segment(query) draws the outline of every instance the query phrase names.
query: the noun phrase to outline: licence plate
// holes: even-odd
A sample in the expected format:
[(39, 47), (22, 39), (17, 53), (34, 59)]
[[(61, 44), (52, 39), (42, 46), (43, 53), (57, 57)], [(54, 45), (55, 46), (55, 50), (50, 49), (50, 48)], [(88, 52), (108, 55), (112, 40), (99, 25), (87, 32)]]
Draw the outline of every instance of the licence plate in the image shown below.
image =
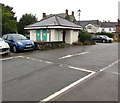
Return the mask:
[(26, 45), (26, 47), (32, 47), (32, 45)]

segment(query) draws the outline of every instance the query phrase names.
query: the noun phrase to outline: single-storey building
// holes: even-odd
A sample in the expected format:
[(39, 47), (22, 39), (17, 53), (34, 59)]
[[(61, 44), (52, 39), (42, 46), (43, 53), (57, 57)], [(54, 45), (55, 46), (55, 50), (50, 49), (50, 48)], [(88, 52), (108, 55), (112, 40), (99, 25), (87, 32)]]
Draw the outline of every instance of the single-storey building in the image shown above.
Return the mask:
[(62, 41), (68, 44), (72, 44), (74, 42), (78, 41), (78, 37), (79, 31), (81, 28), (82, 27), (78, 25), (63, 18), (57, 15), (51, 15), (51, 16), (44, 18), (38, 22), (34, 24), (30, 25), (26, 27), (25, 28), (25, 29), (30, 31), (30, 40), (36, 41), (47, 42), (51, 42)]

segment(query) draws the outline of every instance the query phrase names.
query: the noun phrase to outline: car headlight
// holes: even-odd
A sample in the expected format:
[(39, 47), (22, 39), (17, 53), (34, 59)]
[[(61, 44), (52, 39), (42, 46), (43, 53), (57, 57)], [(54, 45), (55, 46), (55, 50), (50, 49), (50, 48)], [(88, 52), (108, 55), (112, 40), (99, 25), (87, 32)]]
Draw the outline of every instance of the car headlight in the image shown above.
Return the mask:
[(16, 42), (20, 45), (22, 45), (24, 44), (20, 42)]
[(33, 40), (32, 43), (33, 44), (34, 44)]

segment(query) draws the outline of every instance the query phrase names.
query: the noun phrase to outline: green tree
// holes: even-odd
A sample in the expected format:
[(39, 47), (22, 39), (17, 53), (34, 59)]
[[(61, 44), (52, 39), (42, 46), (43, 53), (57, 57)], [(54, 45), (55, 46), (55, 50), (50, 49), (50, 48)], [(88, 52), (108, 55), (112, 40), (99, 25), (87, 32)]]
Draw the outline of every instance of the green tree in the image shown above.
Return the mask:
[(37, 20), (36, 16), (35, 16), (31, 14), (27, 14), (27, 13), (23, 15), (22, 16), (19, 21), (17, 26), (18, 28), (18, 33), (23, 34), (27, 34), (28, 32), (24, 30), (25, 26), (32, 24), (36, 22), (37, 22)]
[[(13, 9), (13, 7), (7, 6), (6, 7), (3, 3), (2, 6), (2, 8), (1, 7), (0, 9), (3, 9), (2, 10), (2, 35), (9, 33), (16, 33), (17, 31), (17, 21), (15, 15), (16, 14), (12, 11)], [(1, 10), (0, 10), (0, 11), (1, 11)]]
[(86, 31), (82, 30), (79, 32), (78, 41), (79, 41), (83, 43), (88, 42), (86, 41), (91, 41), (91, 34), (90, 34)]

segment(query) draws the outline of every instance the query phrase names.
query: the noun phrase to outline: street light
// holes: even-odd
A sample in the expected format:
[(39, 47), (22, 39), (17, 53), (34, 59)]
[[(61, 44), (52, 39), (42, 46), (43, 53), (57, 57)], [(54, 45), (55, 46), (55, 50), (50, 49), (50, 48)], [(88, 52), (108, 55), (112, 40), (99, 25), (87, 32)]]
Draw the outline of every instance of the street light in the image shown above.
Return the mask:
[(81, 10), (79, 8), (78, 12), (79, 22), (79, 26), (80, 24), (80, 14)]

